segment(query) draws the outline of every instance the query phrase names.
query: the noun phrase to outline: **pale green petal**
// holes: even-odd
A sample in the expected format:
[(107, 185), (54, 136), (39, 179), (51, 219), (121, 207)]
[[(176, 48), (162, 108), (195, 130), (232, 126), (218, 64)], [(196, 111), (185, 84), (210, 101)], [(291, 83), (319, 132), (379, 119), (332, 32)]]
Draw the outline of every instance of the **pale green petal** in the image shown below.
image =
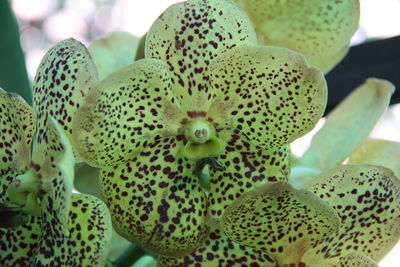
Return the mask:
[(382, 166), (386, 167), (392, 170), (399, 179), (400, 177), (400, 143), (392, 141), (384, 140), (373, 139), (369, 139), (362, 144), (355, 152), (351, 154), (349, 159), (349, 163), (354, 164), (370, 164)]
[(309, 191), (294, 189), (290, 184), (283, 182), (269, 183), (255, 190), (249, 192), (240, 197), (230, 206), (226, 210), (223, 215), (222, 225), (227, 236), (240, 244), (263, 250), (274, 258), (280, 266), (288, 266), (299, 262), (305, 251), (314, 246), (321, 240), (334, 233), (338, 229), (340, 220), (336, 212), (332, 208)]
[(320, 266), (329, 267), (379, 267), (377, 263), (372, 260), (368, 257), (362, 254), (352, 253), (354, 254), (349, 254), (345, 256), (338, 256), (333, 258), (323, 259), (319, 261), (313, 258), (315, 256), (311, 253), (307, 253), (305, 257), (302, 259), (302, 263), (309, 267), (322, 267)]
[(38, 246), (38, 240), (41, 232), (40, 228), (41, 226), (41, 222), (39, 217), (30, 216), (29, 221), (25, 224), (19, 226), (19, 227), (11, 229), (0, 228), (0, 266), (33, 266), (36, 250)]
[(8, 93), (0, 88), (0, 168), (0, 184), (4, 175), (12, 170), (19, 172), (25, 171), (30, 166), (30, 146), (35, 128), (35, 115), (31, 107), (19, 95), (12, 93)]
[(102, 168), (101, 177), (101, 189), (111, 213), (114, 227), (120, 235), (129, 240), (158, 254), (175, 257), (187, 255), (200, 245), (207, 229), (205, 225), (207, 204), (206, 197), (197, 178), (192, 175), (194, 164), (183, 157), (183, 136), (171, 138), (164, 138), (150, 143), (146, 151), (140, 152), (137, 156), (133, 156), (129, 162), (113, 167)]
[(184, 257), (174, 258), (160, 257), (158, 264), (164, 267), (189, 266), (208, 267), (244, 266), (259, 267), (277, 267), (275, 261), (267, 254), (261, 250), (255, 249), (238, 244), (229, 239), (219, 227), (214, 226), (200, 247), (194, 252)]
[(224, 130), (219, 133), (219, 138), (223, 141), (225, 153), (220, 156), (216, 157), (217, 162), (226, 169), (217, 171), (210, 167), (210, 174), (211, 178), (210, 182), (209, 201), (210, 204), (209, 209), (210, 214), (215, 218), (221, 217), (224, 210), (237, 198), (243, 194), (266, 183), (281, 181), (286, 181), (288, 177), (290, 168), (290, 150), (289, 145), (268, 150), (253, 146), (246, 137), (239, 133), (231, 130)]
[(325, 108), (327, 99), (327, 88), (323, 74), (317, 69), (308, 65), (303, 56), (286, 48), (255, 46), (242, 46), (230, 50), (220, 55), (212, 62), (211, 73), (211, 82), (215, 90), (216, 97), (210, 112), (211, 116), (217, 124), (217, 128), (236, 128), (246, 135), (256, 144), (268, 149), (289, 143), (305, 134), (312, 129), (321, 117)]
[(337, 211), (341, 218), (341, 222), (339, 232), (328, 237), (310, 251), (308, 252), (313, 255), (315, 261), (338, 256), (345, 256), (351, 253), (362, 253), (369, 257), (376, 262), (380, 261), (387, 252), (396, 244), (400, 237), (400, 181), (394, 175), (392, 171), (383, 167), (370, 165), (344, 165), (321, 174), (310, 183), (306, 187), (325, 201)]
[(139, 37), (134, 36), (127, 32), (118, 32), (113, 32), (104, 36), (94, 40), (89, 46), (88, 49), (92, 57), (93, 61), (97, 68), (100, 81), (106, 77), (110, 74), (128, 65), (133, 63), (136, 52), (139, 42)]
[(197, 0), (191, 0), (170, 6), (153, 24), (147, 35), (145, 49), (146, 57), (161, 59), (168, 64), (171, 75), (174, 93), (182, 103), (182, 110), (187, 111), (207, 111), (210, 104), (213, 91), (209, 84), (209, 67), (213, 58), (227, 50), (237, 46), (257, 43), (255, 32), (247, 15), (237, 6), (223, 0), (211, 0), (207, 1)]
[(94, 196), (79, 194), (73, 194), (72, 196), (71, 209), (69, 215), (70, 219), (69, 228), (69, 233), (67, 245), (65, 249), (69, 259), (66, 266), (95, 266), (104, 267), (108, 253), (112, 232), (112, 227), (111, 218), (107, 206), (100, 200)]
[(159, 60), (151, 59), (142, 59), (110, 75), (100, 83), (86, 96), (84, 105), (78, 111), (74, 121), (74, 145), (77, 149), (80, 156), (89, 164), (95, 166), (111, 166), (130, 160), (134, 155), (143, 150), (152, 141), (163, 136), (177, 135), (180, 122), (183, 117), (179, 109), (179, 105), (172, 94), (169, 74), (167, 65)]
[(359, 18), (359, 0), (336, 1), (324, 0), (311, 0), (307, 1), (297, 0), (232, 0), (244, 9), (252, 20), (262, 43), (268, 45), (281, 46), (289, 48), (305, 55), (312, 64), (321, 68), (322, 70), (327, 71), (334, 67), (345, 55), (343, 52), (347, 50), (352, 36), (358, 28)]
[(321, 170), (328, 170), (338, 165), (350, 155), (367, 137), (379, 119), (386, 110), (389, 104), (390, 98), (394, 90), (394, 86), (390, 83), (384, 80), (370, 78), (362, 85), (354, 91), (329, 114), (324, 125), (315, 135), (312, 140), (310, 147), (300, 160), (301, 164), (307, 166), (314, 167)]
[(78, 108), (82, 105), (84, 97), (91, 88), (98, 82), (97, 75), (97, 71), (87, 50), (83, 44), (71, 38), (63, 41), (59, 43), (48, 51), (42, 60), (39, 66), (34, 80), (33, 89), (33, 95), (34, 109), (38, 115), (37, 126), (37, 133), (34, 139), (36, 143), (34, 153), (37, 157), (36, 163), (42, 164), (46, 155), (46, 150), (56, 137), (55, 130), (49, 128), (49, 115), (56, 119), (66, 133), (67, 137), (71, 140), (72, 130), (72, 121)]

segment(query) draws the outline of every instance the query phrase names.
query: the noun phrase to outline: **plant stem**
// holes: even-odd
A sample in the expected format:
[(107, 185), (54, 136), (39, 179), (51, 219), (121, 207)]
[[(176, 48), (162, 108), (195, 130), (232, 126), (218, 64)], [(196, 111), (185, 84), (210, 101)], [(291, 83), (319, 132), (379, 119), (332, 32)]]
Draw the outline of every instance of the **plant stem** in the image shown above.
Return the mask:
[(134, 263), (140, 258), (145, 255), (146, 255), (146, 252), (140, 247), (134, 244), (132, 244), (113, 262), (114, 267), (129, 267)]

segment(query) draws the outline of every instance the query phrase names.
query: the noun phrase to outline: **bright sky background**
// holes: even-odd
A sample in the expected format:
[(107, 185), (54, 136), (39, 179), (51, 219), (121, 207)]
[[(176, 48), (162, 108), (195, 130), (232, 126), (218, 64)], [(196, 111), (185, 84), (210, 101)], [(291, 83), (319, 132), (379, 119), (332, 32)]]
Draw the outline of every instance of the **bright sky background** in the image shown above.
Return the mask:
[[(158, 15), (170, 5), (180, 1), (172, 0), (65, 0), (12, 0), (12, 7), (20, 24), (22, 45), (25, 51), (29, 77), (33, 77), (42, 57), (49, 48), (61, 40), (72, 37), (81, 41), (87, 45), (93, 39), (111, 31), (118, 30), (128, 31), (140, 38), (149, 28)], [(400, 0), (360, 0), (361, 8), (360, 28), (352, 39), (352, 44), (358, 44), (369, 38), (386, 38), (400, 34)], [(400, 104), (390, 109), (373, 132), (371, 136), (400, 142)], [(380, 263), (380, 267), (390, 267), (399, 266), (400, 258), (400, 244)], [(309, 144), (314, 131), (308, 135), (295, 142), (293, 149), (296, 154), (301, 154)], [(317, 128), (323, 125), (322, 119)]]

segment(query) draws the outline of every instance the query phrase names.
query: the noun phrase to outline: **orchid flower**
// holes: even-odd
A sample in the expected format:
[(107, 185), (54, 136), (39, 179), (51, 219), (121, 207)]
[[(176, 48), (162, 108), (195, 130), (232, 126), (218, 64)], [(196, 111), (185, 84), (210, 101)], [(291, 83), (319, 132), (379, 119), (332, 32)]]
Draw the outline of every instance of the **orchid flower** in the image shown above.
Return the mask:
[(310, 63), (318, 67), (326, 73), (344, 58), (348, 51), (350, 46), (350, 40), (358, 27), (360, 13), (359, 6), (359, 0), (334, 1), (328, 0), (310, 0), (306, 1), (298, 0), (231, 0), (245, 10), (253, 23), (261, 44), (276, 46), (286, 47), (305, 55)]
[[(72, 186), (74, 175), (73, 170), (74, 160), (71, 146), (60, 125), (45, 112), (41, 104), (36, 106), (37, 118), (32, 108), (26, 104), (20, 96), (0, 90), (0, 123), (2, 127), (0, 135), (0, 153), (2, 157), (0, 164), (0, 202), (3, 207), (10, 207), (14, 210), (18, 210), (21, 220), (13, 220), (11, 225), (6, 228), (0, 228), (0, 266), (104, 266), (111, 234), (111, 219), (107, 208), (105, 204), (93, 196), (77, 194), (72, 194)], [(30, 145), (35, 135), (36, 138), (33, 143), (35, 154), (30, 155)], [(42, 129), (51, 129), (51, 137)], [(42, 142), (38, 149), (38, 142)], [(38, 123), (41, 118), (43, 123)]]
[[(155, 22), (147, 34), (144, 51), (145, 58), (115, 72), (92, 86), (94, 78), (90, 83), (85, 99), (77, 110), (73, 106), (69, 114), (73, 114), (72, 141), (77, 155), (90, 164), (101, 168), (101, 181), (103, 193), (112, 215), (114, 227), (123, 236), (133, 242), (166, 256), (181, 256), (189, 253), (199, 246), (207, 233), (207, 212), (215, 219), (219, 218), (224, 210), (235, 198), (261, 184), (286, 180), (290, 168), (288, 143), (310, 131), (321, 116), (326, 104), (326, 85), (322, 72), (308, 64), (303, 56), (286, 48), (258, 46), (256, 35), (249, 19), (242, 9), (226, 1), (209, 1), (192, 0), (169, 7)], [(201, 188), (197, 177), (205, 165), (210, 165), (211, 185), (208, 194)], [(71, 51), (66, 43), (60, 43), (54, 51)], [(85, 57), (85, 66), (93, 66), (89, 57)], [(63, 75), (62, 67), (56, 75)]]
[(380, 166), (366, 165), (343, 165), (322, 174), (300, 189), (293, 188), (290, 184), (283, 182), (266, 185), (243, 195), (227, 208), (222, 218), (222, 227), (229, 238), (242, 245), (261, 250), (270, 255), (277, 261), (278, 266), (357, 266), (361, 267), (370, 266), (377, 266), (377, 262), (396, 244), (400, 237), (400, 182), (391, 170)]

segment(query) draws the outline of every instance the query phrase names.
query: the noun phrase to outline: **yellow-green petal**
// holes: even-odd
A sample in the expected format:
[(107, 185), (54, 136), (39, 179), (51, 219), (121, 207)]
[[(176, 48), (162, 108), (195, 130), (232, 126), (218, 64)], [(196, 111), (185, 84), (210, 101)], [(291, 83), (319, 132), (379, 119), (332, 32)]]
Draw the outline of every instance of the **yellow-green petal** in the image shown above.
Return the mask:
[(264, 44), (269, 45), (286, 47), (305, 55), (312, 64), (317, 66), (324, 71), (328, 71), (332, 68), (346, 55), (351, 38), (357, 29), (359, 21), (359, 0), (353, 0), (341, 1), (319, 0), (304, 1), (298, 0), (232, 0), (244, 9), (252, 20), (260, 40)]
[(197, 0), (190, 0), (169, 7), (153, 24), (147, 35), (145, 47), (145, 53), (146, 57), (161, 59), (168, 64), (174, 93), (182, 103), (182, 110), (187, 111), (207, 111), (210, 104), (213, 93), (209, 80), (211, 60), (220, 54), (236, 46), (257, 43), (256, 35), (249, 19), (242, 9), (224, 0), (211, 0), (207, 1)]
[(224, 143), (224, 153), (220, 156), (216, 157), (217, 162), (226, 169), (217, 171), (210, 167), (210, 176), (209, 207), (209, 211), (212, 217), (217, 218), (221, 217), (223, 212), (232, 202), (243, 194), (266, 183), (282, 181), (286, 181), (288, 177), (290, 169), (290, 150), (289, 145), (267, 150), (255, 146), (242, 134), (237, 131), (227, 130), (219, 131), (219, 137)]
[[(13, 170), (19, 173), (24, 171), (30, 166), (30, 145), (32, 141), (35, 128), (35, 115), (31, 107), (19, 95), (12, 93), (8, 93), (0, 88), (0, 170), (0, 183), (1, 183), (5, 174)], [(1, 192), (3, 192), (2, 188), (0, 188)]]
[(228, 238), (220, 227), (214, 226), (200, 247), (194, 252), (184, 257), (175, 258), (161, 257), (158, 262), (159, 266), (168, 267), (187, 266), (210, 267), (243, 266), (259, 267), (277, 267), (275, 261), (267, 254), (261, 250), (255, 249), (238, 244)]
[(91, 88), (98, 82), (97, 75), (97, 71), (87, 50), (83, 44), (71, 38), (61, 42), (49, 50), (42, 60), (39, 66), (34, 80), (33, 89), (33, 95), (34, 109), (38, 115), (37, 126), (37, 133), (34, 139), (36, 143), (34, 153), (37, 157), (36, 163), (42, 164), (46, 155), (46, 150), (56, 136), (55, 130), (49, 127), (49, 116), (54, 117), (62, 127), (69, 139), (71, 140), (72, 130), (72, 121), (78, 108), (82, 105), (84, 97)]
[(370, 165), (344, 165), (323, 173), (317, 177), (309, 184), (304, 186), (313, 192), (335, 209), (341, 218), (341, 222), (340, 227), (337, 233), (328, 237), (310, 251), (310, 255), (314, 255), (314, 260), (344, 256), (351, 253), (362, 253), (378, 263), (388, 251), (396, 244), (400, 237), (400, 182), (391, 170), (383, 167)]
[(38, 240), (41, 233), (41, 222), (39, 217), (30, 216), (28, 221), (24, 224), (12, 229), (0, 228), (0, 266), (35, 266), (33, 265), (35, 258), (36, 250), (38, 246)]
[(284, 145), (289, 143), (305, 134), (312, 129), (321, 117), (325, 108), (327, 99), (327, 88), (323, 74), (317, 69), (310, 66), (302, 55), (285, 48), (258, 46), (242, 46), (230, 50), (220, 55), (211, 63), (211, 81), (216, 95), (210, 114), (220, 128), (236, 128), (249, 137), (254, 143), (267, 149)]
[(391, 141), (387, 140), (369, 139), (362, 144), (355, 152), (351, 154), (349, 159), (349, 163), (354, 164), (370, 164), (382, 166), (386, 167), (392, 170), (399, 179), (400, 177), (400, 142)]
[(110, 75), (100, 83), (86, 96), (84, 104), (78, 111), (74, 121), (74, 146), (77, 150), (79, 155), (89, 164), (95, 166), (111, 166), (128, 161), (136, 154), (144, 149), (154, 140), (161, 137), (176, 135), (180, 126), (181, 116), (178, 103), (172, 94), (168, 66), (160, 60), (150, 59), (142, 59)]
[(110, 74), (128, 65), (133, 63), (136, 52), (139, 42), (139, 38), (136, 37), (127, 32), (123, 32), (117, 31), (118, 32), (113, 32), (97, 39), (91, 42), (88, 49), (95, 65), (96, 65), (98, 71), (99, 79), (102, 80)]
[(104, 267), (107, 258), (112, 232), (112, 226), (110, 214), (106, 205), (100, 200), (94, 196), (81, 194), (72, 194), (71, 209), (69, 215), (69, 233), (67, 245), (65, 248), (69, 259), (66, 266), (95, 266)]
[(113, 167), (103, 168), (101, 174), (101, 189), (111, 213), (114, 227), (119, 234), (130, 241), (159, 254), (174, 257), (188, 254), (197, 248), (201, 243), (207, 229), (205, 225), (206, 219), (207, 200), (198, 180), (192, 173), (195, 163), (183, 158), (183, 136), (171, 138), (165, 138), (149, 143), (148, 148), (132, 158), (129, 162)]
[(310, 192), (306, 190), (298, 190), (294, 188), (289, 184), (284, 182), (270, 183), (247, 193), (240, 197), (230, 206), (226, 210), (223, 215), (222, 222), (222, 226), (228, 237), (240, 244), (263, 250), (274, 258), (280, 266), (293, 266), (300, 262), (301, 257), (310, 248), (326, 237), (336, 232), (339, 225), (340, 220), (335, 210)]
[(302, 259), (302, 263), (309, 267), (318, 267), (322, 266), (327, 267), (379, 267), (378, 264), (368, 257), (362, 254), (355, 253), (349, 254), (345, 256), (338, 256), (333, 258), (323, 259), (319, 261), (316, 261), (311, 253), (309, 253)]
[(324, 125), (313, 137), (310, 147), (300, 160), (300, 164), (316, 168), (322, 170), (328, 170), (336, 166), (346, 159), (365, 140), (379, 119), (387, 109), (389, 104), (390, 98), (394, 91), (394, 87), (390, 82), (380, 79), (370, 78), (363, 84), (354, 91), (329, 114)]

